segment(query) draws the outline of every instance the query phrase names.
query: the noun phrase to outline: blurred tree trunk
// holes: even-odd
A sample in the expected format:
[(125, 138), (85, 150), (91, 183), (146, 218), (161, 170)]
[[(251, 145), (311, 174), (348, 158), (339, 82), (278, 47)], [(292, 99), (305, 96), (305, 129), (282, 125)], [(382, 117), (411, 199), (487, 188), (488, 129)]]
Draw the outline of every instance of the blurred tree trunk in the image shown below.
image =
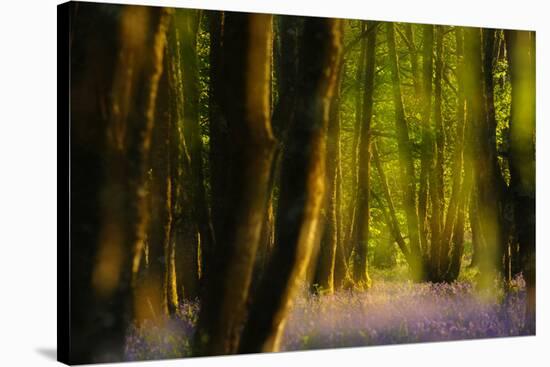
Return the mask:
[[(480, 227), (478, 211), (477, 196), (477, 190), (474, 184), (471, 190), (469, 201), (468, 213), (472, 238), (472, 257), (471, 261), (470, 266), (479, 266), (479, 259), (482, 254), (483, 249), (483, 245), (480, 232)], [(469, 138), (473, 140), (473, 136)]]
[(170, 115), (172, 122), (170, 139), (171, 137), (172, 204), (173, 218), (170, 249), (167, 261), (169, 276), (175, 278), (169, 283), (169, 287), (176, 287), (176, 295), (172, 289), (168, 293), (172, 298), (180, 300), (187, 299), (194, 299), (198, 296), (199, 282), (199, 270), (198, 247), (199, 239), (196, 218), (193, 212), (193, 182), (191, 158), (188, 135), (190, 128), (185, 122), (184, 106), (186, 98), (184, 91), (182, 51), (182, 39), (185, 35), (185, 30), (178, 26), (177, 21), (172, 22), (168, 36), (167, 59), (167, 67), (169, 91)]
[[(219, 11), (209, 11), (208, 15), (210, 39), (210, 47), (209, 61), (210, 65), (209, 74), (210, 81), (209, 88), (209, 115), (210, 149), (209, 153), (211, 196), (211, 210), (214, 239), (218, 239), (225, 220), (225, 190), (231, 166), (230, 158), (227, 152), (229, 148), (229, 132), (227, 124), (227, 116), (222, 112), (221, 107), (222, 80), (223, 76), (222, 72), (223, 50), (222, 37), (223, 29), (224, 13)], [(204, 277), (208, 277), (208, 272), (220, 245), (212, 249), (204, 248), (204, 255), (206, 262)]]
[(269, 117), (270, 57), (272, 44), (272, 15), (267, 15), (225, 12), (224, 17), (224, 30), (222, 36), (224, 51), (221, 67), (220, 94), (222, 111), (227, 120), (230, 142), (228, 154), (231, 160), (231, 169), (225, 193), (226, 207), (225, 219), (222, 228), (217, 230), (225, 243), (216, 249), (216, 255), (212, 257), (210, 265), (216, 272), (210, 271), (200, 311), (195, 338), (196, 352), (200, 355), (211, 355), (235, 353), (238, 347), (240, 330), (246, 312), (245, 305), (267, 205), (269, 178), (275, 145)]
[(478, 255), (480, 269), (479, 286), (484, 289), (492, 286), (496, 273), (499, 268), (499, 255), (502, 244), (498, 204), (497, 186), (492, 158), (494, 142), (491, 141), (484, 95), (484, 80), (482, 60), (482, 34), (480, 28), (464, 28), (465, 40), (464, 44), (465, 60), (465, 94), (467, 98), (467, 105), (473, 131), (472, 138), (475, 176), (477, 195), (477, 206), (479, 222), (480, 236), (483, 242), (483, 253)]
[(355, 282), (364, 287), (368, 288), (371, 282), (368, 273), (368, 248), (370, 216), (370, 207), (369, 196), (371, 187), (370, 182), (371, 150), (371, 124), (373, 112), (374, 76), (375, 72), (376, 52), (376, 35), (378, 23), (374, 22), (367, 22), (367, 26), (370, 31), (367, 36), (365, 79), (363, 101), (363, 122), (360, 130), (358, 179), (356, 195), (356, 217), (354, 222), (354, 226), (352, 242), (354, 247), (353, 272), (353, 277)]
[(526, 328), (531, 332), (535, 333), (536, 305), (536, 275), (535, 271), (536, 259), (535, 236), (535, 214), (536, 178), (535, 165), (536, 87), (535, 79), (536, 71), (536, 64), (535, 33), (526, 31), (507, 31), (505, 33), (508, 54), (508, 58), (512, 87), (512, 96), (510, 138), (510, 160), (511, 186), (514, 203), (514, 217), (516, 228), (523, 273), (526, 283), (527, 291)]
[[(148, 95), (144, 98), (146, 111), (137, 113), (136, 118), (143, 119), (142, 128), (139, 134), (138, 143), (132, 155), (138, 156), (141, 162), (136, 168), (136, 240), (134, 244), (133, 282), (134, 288), (134, 303), (135, 319), (138, 324), (147, 319), (159, 322), (167, 312), (165, 280), (166, 269), (164, 254), (165, 237), (162, 227), (166, 211), (160, 207), (166, 204), (165, 195), (166, 186), (159, 183), (166, 172), (165, 167), (159, 168), (159, 175), (154, 178), (150, 175), (152, 166), (151, 149), (153, 142), (153, 133), (156, 121), (159, 116), (157, 102), (159, 84), (165, 92), (166, 83), (159, 83), (163, 74), (165, 47), (169, 20), (162, 20), (163, 15), (159, 15), (159, 30), (154, 35), (154, 47), (152, 51), (156, 57), (151, 65), (149, 80), (145, 84)], [(144, 273), (138, 273), (142, 259), (143, 250), (146, 245), (150, 260)], [(128, 24), (128, 37), (134, 37), (132, 26)], [(135, 54), (129, 54), (128, 58), (131, 63), (140, 61), (133, 61), (134, 57), (138, 59)], [(151, 183), (158, 184), (155, 192), (151, 192)], [(159, 210), (152, 216), (152, 209)], [(131, 71), (131, 65), (123, 65)], [(121, 74), (128, 71), (121, 69)], [(159, 218), (161, 211), (163, 217)], [(136, 21), (132, 18), (129, 22)], [(138, 84), (137, 88), (142, 87)]]
[(168, 248), (165, 255), (167, 263), (167, 286), (168, 304), (178, 305), (185, 295), (182, 279), (186, 274), (179, 265), (178, 261), (181, 257), (181, 253), (185, 251), (181, 233), (183, 212), (188, 203), (184, 203), (183, 192), (185, 188), (182, 184), (182, 171), (188, 169), (189, 163), (183, 153), (187, 151), (180, 127), (180, 121), (182, 121), (182, 97), (180, 59), (178, 43), (179, 33), (172, 20), (167, 36), (167, 42), (165, 60), (165, 71), (167, 79), (167, 95), (170, 123), (168, 135), (169, 155), (170, 166), (169, 170), (171, 193), (171, 213), (172, 219), (170, 230)]
[(167, 274), (168, 276), (169, 245), (172, 219), (171, 206), (170, 144), (170, 115), (168, 75), (166, 68), (167, 64), (165, 60), (162, 75), (158, 84), (157, 101), (155, 116), (155, 125), (152, 131), (151, 141), (149, 186), (150, 190), (150, 225), (148, 233), (148, 261), (144, 276), (139, 277), (136, 284), (138, 289), (136, 303), (141, 302), (150, 297), (147, 293), (141, 294), (141, 291), (148, 292), (153, 291), (142, 289), (140, 285), (157, 284), (160, 298), (160, 309), (149, 310), (154, 314), (140, 316), (145, 318), (154, 319), (174, 311), (177, 305), (171, 297), (169, 304)]
[[(131, 309), (132, 245), (138, 243), (140, 250), (146, 235), (147, 229), (143, 211), (147, 198), (143, 191), (155, 107), (158, 82), (161, 75), (166, 28), (170, 13), (167, 9), (128, 6), (119, 7), (79, 4), (78, 17), (73, 24), (75, 42), (71, 52), (73, 65), (71, 79), (71, 108), (73, 121), (79, 121), (71, 127), (71, 208), (72, 218), (71, 237), (71, 273), (73, 285), (71, 293), (71, 338), (70, 363), (87, 363), (123, 360), (125, 334), (134, 314)], [(120, 17), (107, 16), (106, 11), (115, 11)], [(140, 211), (138, 216), (133, 215), (136, 204)]]
[(339, 20), (323, 18), (305, 18), (304, 29), (300, 44), (300, 67), (296, 106), (283, 155), (280, 198), (278, 206), (275, 238), (276, 244), (267, 271), (250, 310), (249, 319), (244, 328), (240, 352), (277, 351), (280, 347), (280, 341), (289, 309), (310, 261), (314, 238), (318, 230), (319, 217), (325, 190), (325, 167), (326, 130), (329, 118), (330, 102), (337, 83), (337, 71), (342, 49), (342, 24)]
[(412, 148), (406, 119), (403, 104), (401, 89), (398, 59), (395, 44), (395, 35), (393, 23), (386, 23), (389, 52), (389, 61), (392, 79), (392, 88), (395, 111), (395, 121), (398, 145), (400, 169), (400, 178), (403, 194), (403, 199), (407, 220), (410, 248), (410, 266), (413, 279), (418, 281), (424, 279), (425, 275), (420, 246), (419, 219), (416, 204), (416, 188), (415, 171), (412, 153)]

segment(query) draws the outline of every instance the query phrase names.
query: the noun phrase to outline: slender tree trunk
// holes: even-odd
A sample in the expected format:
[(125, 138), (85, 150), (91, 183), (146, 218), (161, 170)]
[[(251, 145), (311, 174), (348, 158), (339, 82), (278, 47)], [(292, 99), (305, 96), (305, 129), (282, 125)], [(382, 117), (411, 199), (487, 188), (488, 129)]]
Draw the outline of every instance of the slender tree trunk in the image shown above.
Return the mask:
[(412, 153), (412, 149), (404, 109), (402, 96), (398, 61), (395, 44), (395, 36), (393, 23), (386, 23), (389, 52), (389, 61), (392, 78), (392, 87), (395, 110), (395, 119), (400, 165), (400, 178), (403, 194), (403, 199), (407, 221), (409, 236), (412, 278), (416, 280), (422, 280), (425, 276), (420, 246), (419, 219), (416, 204), (416, 194), (415, 171)]
[[(434, 145), (430, 123), (432, 107), (432, 89), (433, 67), (433, 35), (434, 31), (432, 25), (423, 25), (423, 61), (422, 94), (422, 141), (420, 178), (418, 198), (418, 213), (421, 250), (427, 255), (429, 250), (428, 239), (428, 225), (427, 221), (429, 189), (429, 177), (433, 162)], [(436, 249), (432, 241), (432, 252)], [(429, 256), (433, 258), (433, 253)]]
[[(183, 129), (190, 160), (190, 171), (186, 173), (189, 177), (187, 181), (189, 186), (187, 189), (190, 193), (191, 201), (191, 216), (199, 233), (198, 241), (195, 245), (201, 247), (201, 254), (207, 254), (213, 251), (214, 241), (212, 224), (206, 199), (205, 178), (203, 167), (203, 150), (202, 135), (199, 118), (199, 92), (200, 94), (197, 48), (197, 37), (200, 24), (200, 10), (185, 10), (176, 12), (176, 21), (181, 27), (180, 45), (183, 91)], [(204, 259), (199, 259), (204, 269), (205, 265)]]
[(287, 131), (295, 108), (296, 90), (298, 74), (298, 45), (300, 30), (300, 18), (295, 16), (276, 16), (279, 38), (279, 42), (276, 49), (276, 75), (278, 90), (277, 89), (278, 98), (273, 110), (273, 130), (279, 142), (277, 150), (279, 155), (281, 154)]
[[(451, 193), (441, 239), (444, 248), (443, 253), (446, 253), (450, 246), (449, 263), (446, 264), (443, 258), (441, 265), (441, 270), (446, 281), (454, 281), (458, 276), (461, 265), (464, 246), (465, 210), (471, 189), (465, 187), (466, 179), (463, 181), (465, 142), (465, 102), (463, 78), (464, 61), (463, 60), (463, 32), (461, 27), (455, 27), (456, 50), (457, 68), (456, 66), (457, 84), (456, 137), (453, 160), (453, 175)], [(471, 162), (468, 162), (468, 166), (471, 172)]]
[(449, 245), (441, 241), (442, 225), (444, 221), (445, 198), (444, 195), (444, 154), (445, 140), (442, 111), (442, 85), (443, 53), (443, 30), (442, 26), (436, 26), (435, 30), (436, 36), (436, 52), (434, 82), (434, 114), (435, 136), (433, 167), (430, 171), (430, 189), (431, 213), (431, 237), (432, 259), (431, 259), (433, 270), (432, 274), (433, 280), (441, 281), (448, 263), (448, 259)]
[[(208, 15), (210, 39), (210, 53), (209, 58), (210, 64), (209, 75), (210, 79), (209, 90), (209, 126), (210, 138), (209, 151), (211, 198), (211, 208), (214, 239), (219, 238), (225, 221), (225, 190), (231, 168), (230, 158), (227, 152), (229, 148), (229, 130), (227, 124), (227, 117), (221, 111), (222, 76), (223, 77), (221, 64), (224, 56), (222, 38), (224, 19), (225, 14), (220, 11), (209, 11)], [(211, 257), (216, 256), (217, 248), (204, 248), (206, 267), (204, 276), (208, 278), (208, 269), (215, 260)]]
[(415, 93), (420, 96), (422, 92), (422, 87), (420, 82), (418, 66), (418, 53), (415, 45), (413, 27), (411, 23), (407, 23), (404, 25), (405, 31), (405, 35), (408, 41), (407, 46), (409, 50), (411, 63), (411, 70), (413, 78), (413, 82)]
[[(352, 170), (351, 181), (351, 191), (353, 194), (349, 202), (348, 212), (346, 236), (344, 243), (347, 249), (346, 253), (351, 251), (350, 245), (355, 235), (354, 235), (357, 205), (356, 206), (357, 198), (356, 196), (358, 184), (358, 175), (359, 165), (358, 167), (359, 144), (361, 129), (364, 119), (363, 120), (364, 93), (362, 93), (365, 70), (366, 54), (366, 37), (361, 38), (358, 63), (356, 75), (355, 112), (355, 123), (353, 127), (352, 153), (351, 158), (351, 166)], [(365, 33), (366, 22), (362, 22), (361, 27), (361, 34)]]
[(340, 117), (340, 93), (342, 74), (342, 69), (340, 69), (335, 93), (331, 100), (330, 105), (329, 119), (327, 131), (326, 166), (326, 186), (324, 218), (324, 225), (316, 267), (315, 282), (321, 289), (323, 293), (333, 294), (334, 290), (334, 279), (336, 255), (339, 237), (338, 228), (337, 192), (338, 178), (338, 161)]
[[(193, 212), (193, 177), (191, 173), (192, 169), (190, 144), (190, 138), (185, 139), (191, 129), (185, 123), (184, 107), (185, 103), (182, 61), (182, 38), (186, 35), (186, 31), (177, 25), (175, 20), (171, 26), (168, 36), (168, 59), (167, 67), (169, 90), (169, 97), (172, 122), (171, 143), (172, 166), (173, 216), (170, 253), (168, 265), (169, 276), (176, 278), (168, 285), (173, 288), (176, 283), (176, 292), (178, 300), (188, 299), (193, 301), (199, 294), (199, 266), (198, 251), (199, 237), (195, 216)], [(174, 294), (172, 289), (168, 294)]]
[(379, 23), (373, 22), (368, 22), (367, 28), (374, 28), (374, 30), (368, 33), (367, 37), (365, 78), (363, 104), (363, 122), (360, 132), (358, 181), (356, 199), (356, 218), (354, 222), (354, 226), (352, 242), (355, 250), (354, 263), (354, 281), (364, 287), (369, 287), (371, 282), (368, 273), (368, 249), (370, 214), (370, 204), (369, 200), (370, 188), (371, 142), (371, 126), (373, 106), (374, 82), (376, 47), (376, 29)]
[(208, 291), (203, 298), (195, 338), (196, 352), (201, 355), (211, 355), (235, 353), (238, 347), (241, 326), (246, 312), (245, 305), (267, 205), (269, 180), (275, 145), (269, 117), (270, 60), (272, 35), (272, 16), (241, 13), (225, 13), (223, 38), (224, 56), (222, 67), (222, 111), (227, 119), (230, 139), (231, 170), (226, 193), (226, 209), (225, 220), (219, 232), (224, 240), (224, 246), (218, 248), (211, 264), (216, 271), (209, 272), (208, 283), (204, 285)]
[[(155, 118), (155, 126), (152, 132), (150, 160), (150, 225), (148, 233), (148, 262), (146, 271), (142, 279), (138, 279), (138, 289), (136, 303), (152, 298), (157, 300), (159, 309), (150, 308), (151, 315), (138, 315), (136, 316), (155, 320), (169, 313), (169, 308), (172, 313), (177, 305), (168, 303), (168, 285), (167, 281), (169, 252), (168, 246), (171, 223), (171, 188), (169, 144), (170, 124), (170, 107), (168, 97), (169, 90), (168, 81), (168, 74), (166, 70), (166, 61), (164, 61), (164, 70), (159, 82)], [(151, 289), (141, 289), (141, 285), (147, 285), (151, 283), (156, 284), (160, 294), (150, 295)], [(156, 302), (151, 304), (156, 306)]]
[(508, 245), (508, 238), (510, 234), (505, 225), (505, 211), (507, 207), (507, 186), (501, 173), (498, 159), (496, 135), (497, 129), (497, 123), (495, 110), (493, 78), (493, 66), (495, 58), (495, 39), (496, 31), (492, 29), (483, 29), (483, 50), (484, 92), (485, 108), (487, 115), (487, 133), (489, 141), (489, 161), (492, 177), (491, 176), (493, 191), (495, 196), (497, 207), (497, 216), (496, 220), (499, 242), (496, 251), (497, 270), (504, 274), (504, 255), (505, 249)]
[(340, 20), (322, 18), (305, 18), (304, 31), (300, 46), (300, 69), (296, 108), (283, 157), (283, 165), (275, 237), (276, 243), (267, 272), (251, 307), (248, 321), (244, 329), (240, 352), (277, 351), (280, 347), (280, 341), (289, 309), (307, 269), (312, 251), (325, 189), (325, 141), (331, 99), (337, 84), (337, 71), (342, 49), (342, 25)]
[(341, 289), (344, 281), (346, 279), (348, 272), (347, 256), (344, 242), (345, 238), (345, 233), (343, 215), (343, 193), (342, 170), (341, 159), (342, 155), (341, 150), (340, 133), (341, 125), (338, 126), (337, 145), (337, 158), (336, 199), (337, 225), (338, 233), (334, 275), (334, 286), (336, 290)]
[(402, 235), (400, 230), (396, 212), (392, 197), (390, 192), (389, 187), (385, 173), (383, 170), (378, 151), (376, 144), (373, 144), (373, 160), (377, 171), (379, 176), (380, 183), (382, 187), (384, 197), (388, 206), (389, 218), (390, 221), (389, 226), (391, 230), (393, 236), (409, 265), (410, 267), (412, 262), (410, 252), (407, 247), (406, 243)]

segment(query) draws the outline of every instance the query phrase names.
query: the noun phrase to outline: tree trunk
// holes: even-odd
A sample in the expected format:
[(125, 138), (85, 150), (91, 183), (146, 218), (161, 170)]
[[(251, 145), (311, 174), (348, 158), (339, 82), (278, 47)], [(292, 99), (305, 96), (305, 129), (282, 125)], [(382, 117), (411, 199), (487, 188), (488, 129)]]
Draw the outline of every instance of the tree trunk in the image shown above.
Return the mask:
[[(203, 152), (202, 133), (199, 118), (199, 96), (200, 92), (197, 47), (197, 37), (200, 24), (200, 10), (186, 10), (176, 12), (176, 22), (181, 25), (181, 35), (180, 44), (183, 90), (183, 128), (190, 159), (189, 182), (192, 205), (192, 216), (199, 234), (199, 241), (196, 245), (201, 247), (201, 254), (211, 253), (214, 246), (213, 231), (209, 210), (206, 199), (205, 178), (203, 167)], [(200, 259), (203, 268), (206, 267), (204, 259)]]
[(400, 164), (400, 178), (403, 194), (403, 199), (407, 221), (409, 235), (411, 267), (412, 277), (416, 281), (424, 279), (425, 275), (420, 247), (419, 220), (416, 204), (416, 185), (414, 164), (412, 154), (412, 150), (403, 104), (401, 89), (398, 61), (395, 44), (395, 35), (393, 23), (386, 23), (389, 52), (389, 61), (392, 78), (392, 87), (395, 110), (395, 121), (398, 144), (398, 148)]
[[(349, 202), (347, 224), (344, 242), (347, 250), (346, 253), (351, 251), (350, 245), (354, 236), (355, 224), (357, 205), (356, 206), (357, 198), (356, 196), (358, 184), (358, 175), (359, 165), (358, 167), (359, 144), (361, 129), (364, 119), (363, 120), (364, 93), (362, 93), (362, 89), (365, 71), (366, 53), (366, 37), (361, 37), (360, 48), (356, 76), (355, 107), (355, 123), (353, 127), (352, 153), (351, 158), (351, 191), (353, 194)], [(366, 33), (365, 27), (367, 22), (361, 21), (361, 34)]]
[[(225, 191), (231, 166), (230, 158), (227, 152), (229, 148), (229, 132), (227, 124), (227, 117), (221, 112), (222, 87), (222, 77), (223, 46), (222, 39), (224, 19), (225, 14), (220, 11), (209, 11), (210, 52), (209, 57), (210, 64), (209, 75), (210, 79), (209, 90), (209, 116), (210, 148), (209, 153), (211, 197), (211, 211), (214, 239), (220, 238), (225, 219)], [(205, 282), (208, 275), (208, 269), (212, 267), (217, 248), (204, 248), (205, 268)]]
[(348, 257), (346, 251), (344, 242), (345, 238), (345, 232), (343, 216), (343, 195), (342, 168), (341, 159), (342, 155), (341, 150), (340, 133), (341, 125), (338, 126), (337, 145), (337, 157), (336, 200), (337, 222), (338, 233), (334, 275), (334, 284), (335, 290), (341, 289), (348, 274), (348, 266), (347, 261)]
[(136, 204), (142, 205), (146, 198), (141, 192), (148, 153), (158, 82), (161, 74), (166, 30), (169, 14), (166, 9), (128, 6), (110, 6), (108, 11), (114, 11), (118, 16), (106, 16), (107, 8), (94, 6), (79, 3), (79, 15), (74, 24), (74, 41), (71, 61), (80, 63), (71, 69), (71, 108), (73, 121), (79, 121), (71, 128), (71, 208), (72, 216), (71, 237), (71, 252), (71, 273), (73, 285), (71, 293), (71, 336), (70, 363), (85, 363), (122, 361), (123, 357), (126, 331), (133, 317), (131, 307), (132, 245), (145, 237), (146, 229), (136, 232), (136, 227), (143, 222), (143, 217), (134, 216)]
[(494, 178), (496, 177), (491, 159), (492, 149), (492, 143), (490, 139), (486, 107), (484, 101), (484, 94), (481, 39), (481, 28), (465, 28), (465, 93), (467, 97), (467, 104), (473, 131), (472, 137), (473, 141), (472, 157), (476, 157), (474, 161), (477, 195), (478, 195), (477, 206), (480, 232), (483, 243), (483, 252), (478, 258), (480, 268), (479, 287), (488, 288), (492, 286), (496, 272), (499, 267), (499, 249), (501, 245), (499, 222), (498, 198), (496, 194)]
[[(171, 143), (172, 169), (172, 201), (173, 219), (171, 239), (171, 246), (168, 267), (169, 275), (174, 278), (169, 286), (173, 288), (176, 283), (176, 292), (178, 300), (188, 299), (193, 300), (198, 296), (199, 286), (199, 270), (198, 247), (199, 241), (197, 225), (193, 210), (193, 197), (191, 159), (189, 140), (185, 138), (185, 134), (189, 135), (189, 127), (185, 125), (184, 110), (185, 98), (184, 94), (181, 43), (186, 31), (176, 26), (177, 21), (172, 23), (168, 37), (168, 63), (167, 67), (169, 88), (170, 114), (172, 121)], [(174, 297), (173, 289), (168, 292)]]
[(496, 200), (497, 208), (497, 216), (496, 220), (499, 242), (496, 251), (497, 270), (504, 275), (504, 255), (505, 249), (508, 245), (508, 239), (510, 232), (511, 223), (507, 227), (505, 224), (505, 211), (507, 207), (507, 186), (500, 171), (500, 165), (498, 161), (497, 144), (496, 138), (497, 126), (494, 98), (493, 73), (493, 66), (495, 58), (495, 37), (496, 31), (492, 29), (483, 29), (483, 50), (484, 94), (485, 108), (487, 115), (487, 132), (489, 143), (489, 162), (491, 169), (491, 174), (492, 188)]
[(334, 293), (334, 279), (336, 254), (339, 238), (337, 198), (338, 172), (338, 160), (340, 117), (340, 94), (341, 82), (343, 71), (340, 69), (335, 93), (331, 100), (327, 133), (326, 164), (326, 186), (324, 218), (324, 225), (316, 267), (315, 279), (314, 283), (318, 286), (323, 293), (330, 294)]
[(511, 185), (514, 203), (514, 216), (524, 277), (526, 282), (527, 292), (526, 329), (535, 334), (536, 304), (536, 276), (535, 271), (536, 259), (535, 236), (535, 211), (536, 183), (535, 160), (535, 127), (536, 123), (535, 106), (536, 101), (535, 82), (535, 33), (526, 31), (505, 31), (512, 88), (511, 124), (510, 129), (510, 161)]
[(383, 170), (378, 151), (376, 144), (373, 144), (373, 160), (379, 176), (380, 183), (382, 187), (384, 197), (388, 206), (389, 218), (389, 227), (391, 230), (393, 236), (410, 267), (411, 265), (410, 252), (408, 249), (400, 230), (395, 208), (385, 173)]
[(410, 54), (411, 70), (413, 78), (413, 82), (415, 93), (420, 96), (422, 92), (422, 87), (419, 80), (418, 61), (418, 55), (414, 40), (414, 35), (413, 28), (411, 23), (407, 23), (404, 25), (405, 29), (405, 35), (407, 39), (407, 45)]
[(368, 273), (368, 249), (370, 214), (370, 204), (369, 200), (370, 188), (371, 142), (371, 126), (373, 106), (374, 82), (376, 47), (376, 30), (378, 23), (369, 21), (367, 27), (374, 30), (367, 34), (365, 78), (363, 104), (363, 123), (360, 130), (358, 178), (356, 200), (356, 217), (354, 222), (354, 226), (352, 242), (354, 247), (354, 265), (353, 270), (354, 280), (358, 285), (368, 288), (371, 282)]
[(226, 209), (225, 220), (219, 232), (225, 243), (217, 248), (211, 264), (216, 273), (210, 270), (202, 303), (195, 338), (196, 351), (200, 355), (211, 355), (235, 353), (238, 348), (240, 329), (246, 313), (245, 305), (267, 205), (269, 179), (275, 144), (269, 117), (270, 60), (272, 33), (272, 16), (241, 13), (225, 13), (223, 38), (224, 56), (222, 65), (221, 106), (229, 128), (231, 169), (226, 191)]
[[(465, 209), (468, 202), (471, 188), (466, 186), (466, 179), (463, 180), (463, 170), (466, 170), (464, 162), (465, 142), (465, 102), (463, 78), (464, 66), (463, 47), (463, 32), (461, 27), (455, 27), (456, 51), (457, 67), (456, 65), (457, 85), (456, 137), (453, 160), (453, 175), (451, 193), (441, 239), (442, 243), (447, 248), (442, 252), (446, 254), (450, 246), (449, 262), (446, 264), (444, 259), (442, 259), (441, 270), (444, 275), (445, 280), (449, 282), (456, 280), (460, 271), (464, 246)], [(468, 167), (470, 172), (471, 170), (471, 157), (469, 157)], [(471, 172), (465, 174), (471, 176)]]
[(477, 196), (477, 190), (474, 184), (471, 190), (469, 202), (469, 210), (468, 214), (470, 222), (470, 226), (472, 238), (472, 257), (470, 267), (479, 265), (479, 259), (482, 255), (483, 249), (483, 245), (481, 237), (480, 228), (478, 209)]
[[(434, 144), (430, 124), (432, 106), (431, 102), (432, 98), (433, 59), (433, 25), (423, 25), (423, 55), (422, 100), (423, 104), (422, 113), (422, 136), (421, 159), (420, 178), (418, 198), (418, 212), (420, 239), (421, 249), (425, 254), (429, 254), (428, 235), (428, 225), (427, 221), (429, 189), (429, 178), (433, 163)], [(432, 241), (432, 253), (435, 249)], [(433, 258), (433, 252), (431, 255), (426, 257)]]
[(315, 235), (318, 231), (319, 216), (325, 191), (325, 143), (331, 98), (336, 87), (337, 71), (342, 49), (342, 29), (340, 20), (322, 18), (306, 18), (304, 22), (304, 31), (300, 46), (300, 69), (296, 108), (291, 124), (283, 157), (280, 195), (278, 208), (275, 239), (276, 243), (267, 272), (251, 307), (248, 321), (244, 329), (240, 352), (275, 351), (279, 349), (281, 337), (288, 312), (310, 260)]
[[(168, 304), (168, 283), (166, 282), (168, 273), (169, 248), (168, 248), (171, 223), (171, 186), (169, 145), (170, 125), (170, 115), (168, 76), (166, 69), (167, 64), (165, 60), (164, 71), (160, 79), (158, 89), (158, 99), (155, 116), (155, 126), (152, 132), (151, 142), (150, 165), (150, 224), (147, 241), (148, 253), (148, 261), (144, 276), (139, 277), (137, 282), (136, 303), (143, 302), (144, 299), (153, 299), (157, 302), (151, 301), (154, 306), (161, 306), (158, 309), (154, 308), (148, 309), (149, 314), (137, 315), (139, 323), (142, 319), (156, 320), (165, 315), (170, 311), (174, 312), (177, 304)], [(154, 291), (150, 288), (154, 284), (158, 288)]]
[(443, 123), (442, 106), (442, 80), (443, 58), (443, 26), (436, 26), (436, 52), (434, 82), (434, 113), (435, 139), (433, 168), (430, 172), (430, 196), (432, 213), (431, 214), (431, 239), (432, 253), (435, 257), (432, 258), (434, 269), (435, 280), (441, 281), (448, 263), (448, 258), (449, 248), (448, 244), (441, 241), (442, 226), (444, 219), (445, 200), (444, 193), (444, 161), (445, 135)]

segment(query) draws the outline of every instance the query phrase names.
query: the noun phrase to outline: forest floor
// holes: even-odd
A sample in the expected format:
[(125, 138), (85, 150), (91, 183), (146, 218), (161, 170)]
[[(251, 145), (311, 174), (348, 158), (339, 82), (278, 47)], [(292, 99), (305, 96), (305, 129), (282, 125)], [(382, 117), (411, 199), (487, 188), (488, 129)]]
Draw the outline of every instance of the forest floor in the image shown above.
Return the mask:
[[(525, 292), (523, 279), (518, 279), (508, 292), (498, 292), (490, 297), (480, 297), (471, 281), (464, 280), (449, 284), (414, 283), (395, 279), (377, 279), (375, 274), (372, 288), (367, 291), (340, 291), (332, 295), (315, 295), (305, 292), (297, 299), (288, 320), (282, 344), (283, 351), (425, 342), (528, 335), (534, 334), (525, 328), (523, 322), (525, 307)], [(139, 329), (134, 329), (129, 333), (126, 349), (126, 357), (130, 360), (186, 357), (190, 355), (190, 341), (198, 312), (198, 303), (186, 303), (181, 306), (178, 316), (167, 321), (162, 328), (144, 325)]]

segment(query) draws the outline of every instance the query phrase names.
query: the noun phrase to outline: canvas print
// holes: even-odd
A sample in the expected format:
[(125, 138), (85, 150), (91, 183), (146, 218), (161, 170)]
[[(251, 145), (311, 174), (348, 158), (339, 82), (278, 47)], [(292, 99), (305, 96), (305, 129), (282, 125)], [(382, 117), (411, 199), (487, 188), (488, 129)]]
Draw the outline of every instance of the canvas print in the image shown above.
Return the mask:
[(59, 359), (70, 364), (174, 358), (535, 335), (535, 31), (252, 13), (77, 2), (59, 5), (59, 127), (68, 171), (59, 185), (67, 185), (67, 240), (59, 243)]

